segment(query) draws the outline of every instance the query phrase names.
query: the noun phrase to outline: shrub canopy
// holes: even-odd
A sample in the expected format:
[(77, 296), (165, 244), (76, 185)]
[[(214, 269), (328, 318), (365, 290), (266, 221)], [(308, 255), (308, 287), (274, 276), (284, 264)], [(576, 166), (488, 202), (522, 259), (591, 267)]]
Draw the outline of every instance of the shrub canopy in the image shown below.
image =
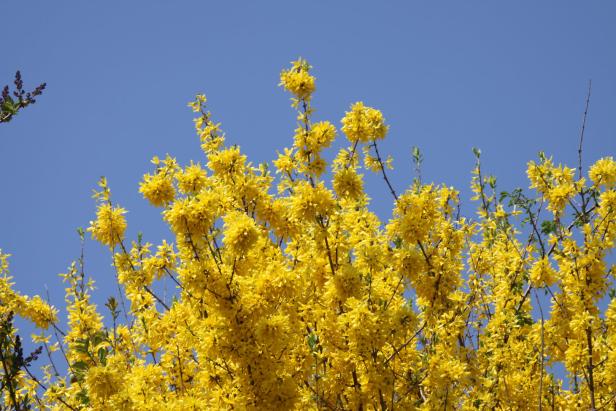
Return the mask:
[[(587, 180), (579, 170), (556, 164), (544, 154), (527, 165), (531, 191), (497, 192), (494, 178), (483, 174), (478, 149), (471, 184), (478, 213), (470, 219), (460, 216), (458, 191), (443, 185), (423, 184), (419, 177), (399, 196), (386, 175), (393, 162), (380, 154), (378, 145), (389, 129), (381, 112), (358, 101), (345, 113), (340, 131), (349, 142), (329, 164), (322, 155), (339, 133), (331, 122), (314, 120), (311, 100), (316, 83), (307, 62), (300, 59), (281, 72), (281, 86), (291, 94), (298, 121), (292, 147), (284, 149), (272, 164), (252, 165), (237, 146), (227, 146), (221, 128), (206, 108), (206, 97), (200, 94), (189, 105), (197, 115), (195, 125), (206, 160), (181, 167), (173, 157), (153, 158), (154, 169), (144, 176), (139, 191), (157, 208), (176, 238), (154, 245), (139, 238), (131, 242), (125, 238), (125, 210), (114, 202), (105, 178), (96, 194), (98, 211), (88, 230), (94, 239), (109, 247), (122, 295), (108, 300), (106, 317), (90, 300), (94, 284), (83, 271), (83, 257), (62, 276), (66, 284), (67, 331), (61, 330), (56, 309), (39, 297), (28, 298), (13, 290), (6, 255), (1, 255), (0, 303), (4, 401), (5, 407), (34, 407), (62, 410), (317, 409), (340, 410), (551, 408), (555, 409), (615, 407), (616, 388), (616, 302), (611, 286), (615, 269), (606, 261), (616, 235), (616, 161), (607, 156), (590, 167)], [(35, 340), (49, 355), (41, 377), (31, 370), (33, 359), (23, 358), (15, 365), (17, 335), (10, 325), (11, 312), (27, 318), (42, 330)], [(369, 208), (362, 172), (380, 173), (395, 202), (391, 220), (382, 222)], [(171, 300), (159, 296), (157, 283), (167, 276), (178, 289)], [(413, 154), (419, 168), (421, 156), (416, 149)]]

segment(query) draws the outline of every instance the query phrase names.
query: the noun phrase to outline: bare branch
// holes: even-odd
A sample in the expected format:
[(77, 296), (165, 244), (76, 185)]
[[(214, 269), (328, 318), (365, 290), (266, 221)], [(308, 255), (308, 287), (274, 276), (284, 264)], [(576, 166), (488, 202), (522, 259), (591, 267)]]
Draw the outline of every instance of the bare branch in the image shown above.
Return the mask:
[(580, 133), (578, 152), (578, 168), (579, 178), (582, 178), (582, 150), (584, 135), (586, 124), (588, 112), (591, 93), (592, 85), (592, 80), (588, 80), (588, 88), (585, 106), (585, 109), (583, 115), (583, 120)]

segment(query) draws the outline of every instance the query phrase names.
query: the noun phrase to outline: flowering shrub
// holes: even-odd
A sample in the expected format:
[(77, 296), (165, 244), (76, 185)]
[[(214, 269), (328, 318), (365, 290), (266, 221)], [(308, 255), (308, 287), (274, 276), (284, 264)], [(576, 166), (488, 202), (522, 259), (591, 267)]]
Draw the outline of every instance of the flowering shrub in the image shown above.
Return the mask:
[[(114, 203), (106, 179), (101, 179), (96, 218), (88, 229), (94, 239), (109, 247), (123, 296), (107, 301), (108, 321), (90, 300), (94, 285), (83, 272), (83, 258), (73, 264), (65, 275), (68, 331), (61, 331), (56, 310), (39, 297), (28, 298), (13, 291), (6, 255), (0, 257), (0, 314), (4, 320), (14, 313), (30, 320), (42, 331), (35, 339), (52, 360), (37, 379), (28, 360), (14, 373), (5, 367), (11, 361), (2, 356), (4, 405), (24, 409), (26, 401), (41, 409), (71, 410), (310, 409), (349, 410), (592, 408), (614, 408), (616, 392), (616, 302), (611, 286), (615, 269), (606, 262), (616, 236), (616, 162), (608, 156), (589, 169), (589, 180), (543, 155), (527, 169), (533, 196), (519, 190), (498, 193), (494, 178), (482, 174), (479, 150), (471, 184), (477, 206), (477, 218), (460, 217), (458, 192), (449, 187), (416, 181), (399, 196), (386, 175), (393, 162), (380, 154), (378, 145), (389, 129), (381, 112), (360, 102), (353, 104), (342, 120), (341, 131), (349, 142), (329, 165), (322, 153), (336, 139), (337, 129), (330, 121), (314, 122), (311, 99), (316, 83), (307, 61), (299, 60), (281, 73), (281, 86), (290, 93), (298, 122), (292, 145), (274, 160), (275, 173), (265, 164), (253, 166), (236, 146), (227, 147), (220, 126), (207, 110), (204, 94), (188, 105), (198, 114), (194, 124), (207, 160), (182, 167), (171, 157), (153, 159), (154, 170), (144, 176), (139, 192), (157, 208), (176, 237), (157, 246), (139, 239), (130, 243), (125, 237), (125, 210)], [(394, 204), (392, 219), (383, 223), (370, 209), (361, 171), (381, 173), (391, 192)], [(156, 294), (156, 283), (166, 276), (178, 287), (172, 301)], [(3, 332), (2, 339), (17, 339), (13, 329)], [(54, 364), (66, 361), (66, 376)], [(562, 364), (566, 371), (555, 373), (554, 365)], [(322, 179), (328, 169), (332, 182)]]

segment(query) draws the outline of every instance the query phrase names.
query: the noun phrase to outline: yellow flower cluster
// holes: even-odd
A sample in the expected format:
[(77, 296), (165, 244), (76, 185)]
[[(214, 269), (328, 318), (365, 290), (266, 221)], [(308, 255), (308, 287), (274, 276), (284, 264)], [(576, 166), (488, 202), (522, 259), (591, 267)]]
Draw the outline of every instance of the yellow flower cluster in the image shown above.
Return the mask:
[(544, 195), (548, 202), (548, 209), (556, 215), (560, 215), (569, 201), (577, 192), (574, 180), (575, 169), (561, 166), (554, 166), (551, 159), (544, 158), (539, 165), (532, 161), (528, 163), (527, 174), (531, 183), (530, 187), (535, 189)]
[(550, 286), (554, 284), (557, 279), (557, 275), (555, 271), (551, 266), (549, 261), (547, 257), (544, 257), (533, 264), (529, 271), (530, 280), (533, 286), (540, 288), (546, 286)]
[(99, 203), (96, 215), (96, 220), (91, 221), (87, 231), (91, 232), (93, 238), (105, 245), (113, 248), (123, 240), (125, 231), (127, 226), (126, 220), (124, 216), (126, 210), (120, 207), (113, 207), (111, 203), (110, 194), (106, 179), (103, 177), (99, 183), (102, 191), (95, 191), (94, 198), (98, 199)]
[(348, 168), (343, 168), (334, 174), (333, 183), (334, 192), (341, 198), (348, 198), (356, 200), (361, 198), (364, 192), (363, 183), (360, 175), (354, 169)]
[(207, 181), (206, 173), (199, 164), (192, 164), (187, 166), (185, 170), (176, 176), (178, 183), (180, 191), (186, 194), (192, 194), (200, 192), (204, 187)]
[(139, 190), (148, 201), (154, 206), (160, 207), (164, 206), (170, 202), (175, 198), (175, 192), (172, 181), (171, 179), (162, 173), (157, 173), (153, 175), (148, 174), (144, 175), (144, 180), (141, 184)]
[(600, 185), (604, 186), (608, 188), (614, 188), (616, 185), (616, 161), (611, 157), (606, 157), (599, 160), (593, 165), (591, 167), (589, 171), (589, 175), (594, 184), (598, 186)]
[[(343, 117), (341, 129), (351, 144), (329, 158), (326, 152), (337, 136), (336, 126), (328, 121), (314, 122), (310, 101), (316, 85), (307, 62), (300, 59), (281, 73), (281, 85), (292, 94), (298, 121), (291, 147), (283, 150), (274, 162), (277, 173), (272, 175), (268, 164), (252, 165), (238, 146), (225, 147), (225, 136), (205, 106), (206, 98), (200, 94), (188, 106), (198, 115), (194, 125), (206, 159), (182, 167), (171, 157), (152, 159), (156, 171), (145, 175), (139, 190), (151, 204), (160, 208), (174, 238), (155, 246), (139, 237), (130, 243), (125, 238), (125, 210), (113, 205), (106, 179), (101, 179), (96, 216), (89, 229), (95, 240), (114, 249), (112, 259), (121, 295), (107, 299), (103, 311), (92, 302), (93, 281), (85, 276), (82, 257), (62, 276), (66, 284), (67, 331), (56, 320), (56, 310), (39, 297), (29, 298), (13, 291), (6, 254), (0, 253), (0, 320), (15, 312), (43, 330), (52, 324), (54, 333), (43, 332), (34, 339), (48, 349), (51, 361), (37, 379), (22, 371), (14, 377), (0, 366), (0, 377), (15, 382), (15, 399), (35, 398), (42, 410), (254, 410), (613, 409), (616, 392), (616, 301), (611, 253), (616, 237), (616, 165), (610, 156), (590, 166), (589, 183), (541, 154), (539, 163), (529, 162), (527, 172), (533, 191), (498, 192), (495, 177), (483, 175), (478, 149), (471, 185), (479, 211), (473, 219), (462, 218), (457, 190), (443, 185), (423, 184), (419, 178), (399, 195), (386, 174), (392, 159), (380, 155), (378, 144), (388, 130), (381, 112), (358, 102)], [(393, 197), (393, 213), (387, 222), (370, 210), (361, 170), (381, 173)], [(55, 363), (66, 361), (67, 375), (56, 375)], [(14, 341), (14, 332), (7, 332), (7, 342)], [(4, 395), (4, 403), (11, 405), (12, 396)]]
[(311, 67), (306, 60), (300, 59), (293, 61), (290, 69), (283, 70), (280, 75), (280, 85), (293, 94), (299, 99), (310, 99), (311, 96), (315, 89), (315, 77), (310, 74)]
[(123, 239), (127, 224), (124, 215), (127, 211), (120, 207), (114, 207), (110, 204), (105, 203), (99, 205), (96, 215), (96, 220), (90, 222), (88, 229), (92, 234), (92, 237), (98, 241), (110, 247), (113, 247), (118, 244)]
[(384, 122), (383, 114), (378, 110), (364, 105), (363, 102), (357, 102), (351, 106), (351, 110), (347, 112), (342, 120), (342, 131), (350, 142), (354, 143), (358, 141), (362, 143), (368, 143), (377, 140), (384, 139), (389, 127)]
[(10, 313), (17, 314), (27, 319), (35, 324), (39, 329), (47, 329), (53, 323), (57, 322), (57, 310), (46, 302), (41, 297), (37, 296), (29, 298), (14, 291), (13, 288), (12, 278), (9, 274), (8, 254), (4, 254), (0, 249), (0, 318), (5, 319)]
[(230, 253), (240, 256), (244, 255), (257, 240), (259, 236), (254, 220), (244, 213), (238, 212), (234, 212), (225, 216), (224, 244), (228, 247)]
[(330, 146), (334, 140), (336, 133), (336, 128), (330, 123), (326, 121), (314, 124), (308, 133), (301, 129), (297, 129), (294, 143), (294, 147), (299, 150), (300, 155), (307, 155), (311, 153), (317, 153)]

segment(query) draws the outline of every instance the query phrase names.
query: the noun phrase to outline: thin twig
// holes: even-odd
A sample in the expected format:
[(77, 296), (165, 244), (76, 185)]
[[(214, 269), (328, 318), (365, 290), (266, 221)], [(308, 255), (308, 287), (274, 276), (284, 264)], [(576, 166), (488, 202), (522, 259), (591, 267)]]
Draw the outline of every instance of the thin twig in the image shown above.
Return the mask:
[(394, 352), (385, 360), (384, 365), (388, 363), (416, 338), (423, 330), (427, 324), (427, 323), (428, 322), (424, 321), (420, 328), (404, 343), (399, 347), (394, 349)]
[(578, 151), (578, 166), (579, 178), (582, 179), (582, 148), (588, 112), (591, 93), (592, 83), (592, 79), (589, 79), (588, 84), (588, 89), (583, 117), (583, 120), (580, 132), (580, 135)]
[[(119, 243), (124, 254), (128, 257), (128, 261), (132, 271), (136, 273), (136, 269), (126, 248), (121, 238), (118, 235), (119, 241)], [(168, 311), (169, 310), (169, 306), (165, 304), (165, 302), (161, 299), (146, 285), (144, 285), (144, 288), (146, 292), (147, 292), (157, 301)], [(118, 283), (118, 288), (120, 285), (118, 281)], [(115, 264), (115, 258), (114, 260), (114, 266)]]
[(377, 155), (377, 160), (381, 169), (383, 177), (392, 195), (397, 202), (398, 198), (398, 197), (396, 193), (387, 176), (384, 165), (377, 146), (376, 140), (373, 140), (372, 146), (374, 147), (376, 155)]

